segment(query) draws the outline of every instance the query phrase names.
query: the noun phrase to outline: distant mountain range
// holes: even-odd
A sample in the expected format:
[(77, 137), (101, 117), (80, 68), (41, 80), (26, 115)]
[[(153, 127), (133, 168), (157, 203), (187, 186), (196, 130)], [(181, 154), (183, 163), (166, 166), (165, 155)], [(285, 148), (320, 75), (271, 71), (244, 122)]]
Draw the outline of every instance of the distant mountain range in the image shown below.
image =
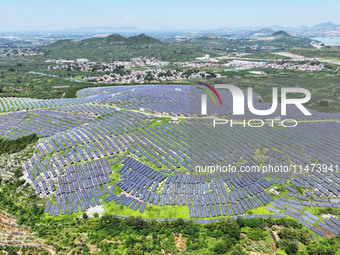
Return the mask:
[(66, 32), (77, 32), (100, 33), (110, 33), (135, 32), (142, 33), (140, 32), (155, 33), (206, 33), (204, 34), (212, 33), (220, 35), (241, 36), (261, 37), (270, 35), (276, 31), (283, 30), (295, 36), (306, 37), (338, 36), (340, 36), (340, 25), (330, 22), (325, 22), (311, 27), (305, 26), (292, 27), (278, 26), (247, 27), (238, 27), (234, 28), (228, 27), (221, 27), (217, 29), (179, 29), (173, 30), (169, 29), (163, 30), (150, 30), (142, 29), (135, 27), (83, 27), (63, 30)]
[(275, 31), (282, 30), (286, 31), (293, 35), (303, 37), (312, 37), (335, 36), (340, 36), (340, 25), (330, 22), (326, 22), (310, 27), (306, 26), (290, 27), (277, 26), (255, 27), (240, 27), (232, 29), (227, 27), (222, 27), (216, 30), (218, 32), (223, 33), (227, 35), (250, 36), (266, 36)]
[(301, 27), (301, 28), (294, 31), (294, 34), (312, 37), (325, 36), (329, 37), (333, 37), (340, 36), (340, 25), (335, 24), (330, 22), (326, 22), (328, 23), (324, 23), (310, 27)]

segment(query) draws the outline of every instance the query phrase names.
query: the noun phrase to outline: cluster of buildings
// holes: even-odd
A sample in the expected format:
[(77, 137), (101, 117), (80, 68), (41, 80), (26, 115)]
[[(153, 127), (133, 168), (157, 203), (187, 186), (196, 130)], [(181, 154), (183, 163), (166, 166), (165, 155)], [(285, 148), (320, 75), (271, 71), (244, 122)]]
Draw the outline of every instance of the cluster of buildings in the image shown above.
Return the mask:
[(67, 59), (51, 59), (44, 61), (47, 63), (59, 64), (57, 65), (51, 65), (46, 68), (49, 70), (58, 70), (81, 71), (86, 71), (109, 72), (114, 70), (118, 67), (124, 67), (124, 69), (129, 69), (144, 66), (148, 67), (152, 66), (157, 67), (162, 67), (167, 66), (171, 64), (179, 67), (186, 68), (196, 68), (209, 67), (224, 66), (227, 64), (217, 64), (218, 60), (210, 58), (208, 54), (205, 57), (199, 58), (196, 58), (202, 60), (198, 62), (191, 61), (170, 63), (170, 62), (160, 60), (156, 58), (146, 58), (142, 57), (136, 58), (132, 58), (128, 61), (97, 62), (93, 62), (86, 59), (77, 59), (73, 60)]
[(7, 49), (2, 52), (1, 56), (29, 56), (44, 55), (44, 53), (36, 50), (34, 49), (21, 49), (17, 48), (19, 49)]
[(85, 63), (89, 61), (88, 59), (49, 59), (44, 62), (48, 63), (63, 64), (83, 63)]
[[(90, 82), (105, 83), (143, 83), (157, 81), (162, 82), (171, 81), (175, 81), (199, 78), (208, 77), (212, 74), (206, 72), (200, 71), (199, 72), (187, 73), (184, 71), (180, 71), (172, 69), (173, 70), (164, 70), (160, 68), (153, 68), (155, 69), (135, 70), (131, 70), (125, 74), (113, 73), (96, 76), (87, 76), (82, 79), (86, 80)], [(220, 74), (215, 74), (214, 73), (215, 77), (220, 77)]]
[(286, 61), (275, 63), (259, 62), (249, 61), (233, 60), (226, 65), (233, 68), (226, 69), (223, 71), (233, 71), (236, 69), (250, 69), (259, 68), (280, 69), (296, 70), (301, 71), (319, 71), (323, 69), (324, 65), (316, 62), (310, 61)]
[[(83, 80), (100, 83), (144, 83), (156, 81), (162, 82), (201, 78), (207, 78), (209, 77), (218, 78), (222, 76), (215, 72), (207, 72), (198, 70), (207, 67), (225, 67), (224, 71), (230, 71), (246, 69), (266, 68), (277, 69), (284, 69), (304, 71), (317, 71), (322, 70), (324, 66), (315, 61), (303, 60), (290, 60), (271, 63), (264, 62), (233, 60), (229, 63), (219, 64), (217, 60), (212, 62), (208, 54), (198, 61), (178, 62), (172, 63), (153, 58), (144, 58), (146, 57), (133, 58), (128, 61), (95, 62), (84, 59), (67, 60), (63, 59), (54, 60), (52, 59), (45, 61), (52, 64), (47, 67), (50, 70), (57, 70), (78, 71), (94, 73), (83, 77)], [(252, 70), (252, 74), (262, 74), (264, 71)]]
[(268, 46), (254, 45), (250, 45), (248, 46), (240, 46), (237, 48), (244, 49), (260, 50), (282, 50), (285, 48), (273, 46)]
[[(222, 66), (215, 61), (203, 62), (180, 62), (172, 63), (153, 58), (138, 57), (140, 58), (133, 58), (128, 61), (97, 62), (93, 62), (86, 59), (64, 60), (66, 59), (51, 59), (44, 61), (52, 64), (47, 67), (48, 70), (63, 70), (72, 71), (93, 72), (100, 73), (100, 75), (85, 76), (83, 79), (91, 82), (114, 83), (142, 83), (154, 81), (172, 81), (208, 77), (212, 75), (211, 73), (203, 72), (196, 70), (199, 68), (205, 67)], [(176, 66), (176, 68), (164, 70), (162, 67), (171, 65), (169, 64)], [(180, 68), (192, 68), (196, 71), (188, 71), (180, 70)], [(138, 70), (138, 68), (144, 66), (145, 70)], [(214, 77), (220, 77), (220, 74), (213, 74)], [(204, 59), (210, 59), (208, 54)], [(137, 70), (132, 69), (137, 67)]]
[(221, 64), (215, 63), (218, 61), (216, 60), (217, 61), (205, 62), (178, 62), (173, 64), (179, 67), (189, 67), (194, 68), (211, 67), (215, 67), (226, 66), (226, 64)]
[(65, 60), (61, 59), (55, 60), (51, 59), (44, 62), (50, 63), (61, 64), (58, 66), (52, 65), (47, 67), (50, 70), (63, 69), (67, 70), (88, 71), (92, 71), (109, 72), (115, 70), (118, 66), (122, 66), (126, 69), (142, 66), (164, 66), (169, 65), (169, 62), (163, 61), (156, 58), (148, 58), (141, 57), (137, 58), (133, 58), (128, 61), (123, 61), (101, 62), (96, 62), (88, 61), (87, 59)]

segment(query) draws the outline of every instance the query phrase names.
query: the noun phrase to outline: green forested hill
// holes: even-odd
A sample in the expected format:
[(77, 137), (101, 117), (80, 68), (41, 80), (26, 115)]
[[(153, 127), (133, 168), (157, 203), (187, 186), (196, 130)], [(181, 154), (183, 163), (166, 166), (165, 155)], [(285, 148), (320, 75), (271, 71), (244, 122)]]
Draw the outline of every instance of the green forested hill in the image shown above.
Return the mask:
[(309, 38), (294, 37), (283, 31), (278, 31), (267, 37), (257, 38), (228, 39), (226, 38), (215, 38), (203, 36), (192, 40), (190, 42), (198, 45), (215, 49), (233, 48), (236, 49), (244, 47), (257, 45), (260, 46), (271, 46), (278, 47), (284, 49), (289, 49), (294, 47), (309, 48), (314, 48), (310, 44), (312, 40)]
[(113, 34), (104, 38), (91, 38), (79, 41), (69, 40), (61, 40), (47, 46), (42, 49), (50, 58), (67, 58), (69, 59), (84, 58), (96, 61), (128, 60), (131, 58), (141, 56), (146, 57), (154, 57), (169, 61), (180, 61), (191, 60), (212, 52), (200, 46), (186, 42), (171, 44), (165, 43), (144, 34), (127, 38), (117, 34)]

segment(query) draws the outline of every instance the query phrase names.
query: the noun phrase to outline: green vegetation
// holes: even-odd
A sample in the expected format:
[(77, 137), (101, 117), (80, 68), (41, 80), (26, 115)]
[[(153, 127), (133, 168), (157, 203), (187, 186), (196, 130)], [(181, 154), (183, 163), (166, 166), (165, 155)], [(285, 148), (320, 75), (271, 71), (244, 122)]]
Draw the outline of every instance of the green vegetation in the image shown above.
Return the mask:
[[(25, 180), (16, 177), (9, 180), (5, 180), (1, 179), (0, 182), (2, 185), (2, 190), (0, 193), (0, 209), (18, 218), (18, 224), (21, 224), (33, 227), (40, 219), (42, 217), (44, 208), (41, 206), (37, 206), (37, 202), (41, 199), (38, 199), (30, 184), (26, 183)], [(13, 199), (14, 196), (17, 199)]]
[[(39, 56), (40, 57), (0, 57), (0, 97), (27, 97), (41, 99), (47, 99), (62, 98), (69, 87), (78, 86), (78, 83), (71, 80), (74, 73), (69, 72), (59, 73), (58, 76), (52, 76), (29, 73), (30, 71), (46, 73), (47, 62), (46, 64), (43, 57)], [(82, 85), (90, 85), (92, 83), (82, 82)]]
[(340, 60), (340, 47), (325, 47), (327, 48), (319, 49), (311, 49), (297, 48), (293, 48), (288, 51), (294, 54), (301, 55), (305, 57), (314, 58), (323, 57), (321, 58), (331, 59)]
[(340, 216), (340, 210), (336, 208), (330, 207), (326, 208), (318, 208), (315, 212), (316, 215), (329, 214)]
[[(41, 221), (41, 225), (35, 224), (34, 229), (40, 238), (47, 240), (47, 243), (54, 246), (58, 252), (63, 253), (68, 251), (70, 247), (87, 255), (89, 246), (97, 247), (98, 254), (159, 254), (162, 250), (167, 253), (183, 254), (181, 253), (204, 254), (246, 254), (250, 247), (261, 253), (271, 253), (276, 251), (274, 243), (287, 254), (294, 254), (299, 253), (309, 255), (320, 254), (322, 253), (313, 253), (318, 245), (320, 250), (324, 251), (331, 255), (336, 253), (337, 239), (325, 239), (322, 243), (318, 243), (314, 236), (304, 229), (296, 221), (287, 219), (239, 219), (235, 221), (227, 219), (208, 224), (199, 224), (192, 221), (184, 221), (180, 219), (173, 221), (146, 221), (140, 218), (132, 218), (120, 219), (112, 215), (107, 214), (99, 218), (79, 218), (65, 220), (50, 218)], [(279, 239), (275, 242), (269, 228), (276, 229), (272, 226), (277, 226), (281, 230), (275, 230), (278, 234)]]
[(288, 60), (292, 58), (275, 54), (272, 54), (275, 52), (269, 51), (265, 52), (261, 51), (263, 52), (245, 53), (245, 55), (240, 56), (243, 58), (247, 58), (259, 60), (271, 60), (269, 61), (275, 60), (279, 60), (284, 59)]
[(27, 136), (19, 138), (15, 140), (6, 140), (0, 139), (0, 156), (1, 154), (10, 153), (16, 153), (24, 149), (29, 145), (38, 141), (38, 136), (37, 138), (36, 134), (32, 134)]
[(335, 245), (334, 241), (325, 239), (323, 242), (317, 244), (311, 240), (308, 231), (305, 229), (301, 229), (299, 230), (291, 228), (283, 228), (278, 234), (281, 240), (278, 243), (278, 247), (286, 252), (287, 255), (297, 254), (299, 250), (299, 246), (304, 245), (306, 254), (337, 254), (338, 250), (337, 249), (337, 245)]
[[(27, 97), (41, 99), (70, 98), (75, 98), (78, 91), (84, 88), (106, 86), (123, 85), (125, 84), (98, 84), (87, 82), (76, 82), (71, 79), (77, 79), (81, 79), (84, 74), (93, 75), (97, 75), (99, 74), (66, 71), (62, 70), (46, 70), (47, 65), (39, 56), (34, 63), (29, 61), (29, 57), (25, 58), (14, 57), (12, 58), (3, 58), (0, 67), (0, 97)], [(178, 82), (162, 82), (161, 84), (189, 84), (189, 81), (180, 81)], [(28, 72), (32, 71), (44, 73), (49, 75), (43, 75), (28, 73)], [(149, 84), (159, 84), (156, 80)]]
[(262, 230), (264, 229), (259, 228), (255, 228), (245, 227), (247, 228), (243, 228), (242, 231), (243, 233), (247, 234), (248, 238), (250, 238), (252, 240), (257, 241), (265, 239), (266, 235), (266, 232)]

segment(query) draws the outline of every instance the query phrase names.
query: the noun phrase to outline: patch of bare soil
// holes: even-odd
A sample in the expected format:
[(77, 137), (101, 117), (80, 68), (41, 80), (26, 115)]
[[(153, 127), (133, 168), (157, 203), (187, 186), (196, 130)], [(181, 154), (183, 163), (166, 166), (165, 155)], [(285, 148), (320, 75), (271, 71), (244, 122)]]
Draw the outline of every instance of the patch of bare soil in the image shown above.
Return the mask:
[(174, 235), (175, 241), (175, 245), (179, 253), (185, 252), (186, 250), (186, 240), (183, 238), (181, 233)]

